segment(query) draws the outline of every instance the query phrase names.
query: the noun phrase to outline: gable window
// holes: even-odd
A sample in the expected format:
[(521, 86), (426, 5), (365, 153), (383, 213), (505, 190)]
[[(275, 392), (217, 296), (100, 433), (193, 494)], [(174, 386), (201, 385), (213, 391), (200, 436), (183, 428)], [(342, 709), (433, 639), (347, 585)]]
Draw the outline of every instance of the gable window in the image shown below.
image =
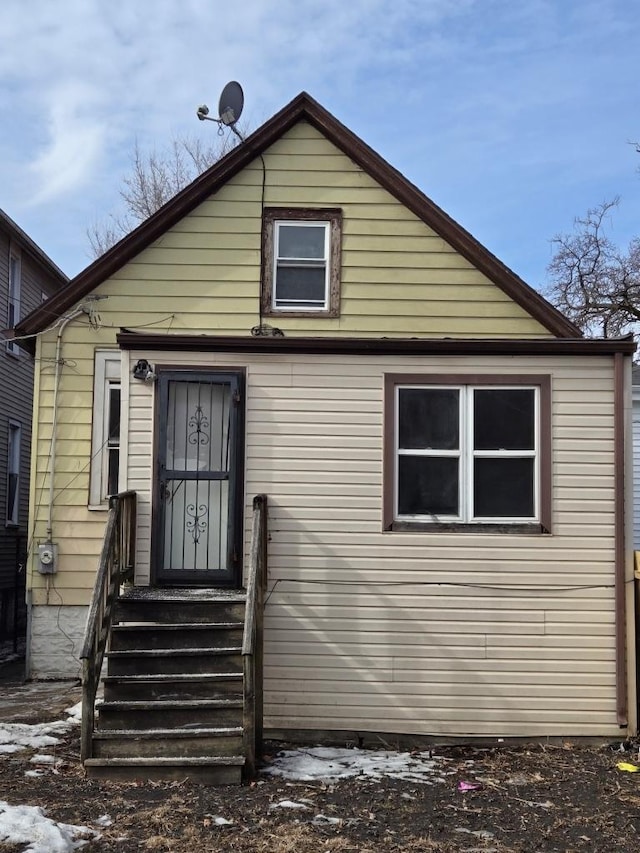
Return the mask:
[[(20, 256), (12, 251), (10, 254), (9, 265), (8, 309), (7, 318), (7, 325), (9, 329), (14, 329), (20, 319), (21, 283), (21, 260)], [(6, 351), (14, 355), (19, 355), (20, 351), (19, 344), (11, 340), (6, 342)]]
[(89, 505), (95, 508), (106, 508), (108, 495), (118, 494), (119, 487), (121, 396), (121, 385), (120, 354), (112, 351), (97, 351), (95, 358), (93, 417), (92, 434), (92, 450)]
[(7, 476), (7, 494), (6, 521), (7, 525), (15, 526), (19, 525), (20, 474), (21, 442), (21, 423), (10, 420), (8, 424)]
[(393, 418), (386, 431), (390, 445), (385, 451), (385, 529), (400, 529), (414, 526), (497, 527), (511, 529), (516, 527), (548, 529), (550, 505), (548, 382), (548, 377), (487, 377), (433, 378), (426, 375), (422, 377), (387, 377), (387, 419)]
[(337, 209), (295, 209), (270, 208), (265, 210), (263, 226), (263, 273), (262, 310), (265, 315), (282, 314), (301, 316), (324, 316), (335, 317), (339, 316), (341, 236), (341, 211)]

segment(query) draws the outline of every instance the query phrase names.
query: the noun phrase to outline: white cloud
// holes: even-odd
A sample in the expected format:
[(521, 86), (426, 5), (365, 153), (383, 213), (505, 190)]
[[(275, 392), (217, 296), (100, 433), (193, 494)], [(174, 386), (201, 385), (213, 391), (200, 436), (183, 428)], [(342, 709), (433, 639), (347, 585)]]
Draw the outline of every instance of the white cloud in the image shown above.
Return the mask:
[(50, 102), (47, 107), (49, 114), (46, 124), (48, 139), (29, 168), (36, 180), (30, 203), (36, 205), (58, 200), (62, 196), (82, 189), (90, 182), (105, 144), (106, 122), (100, 114), (100, 99), (90, 86), (79, 83), (71, 83), (53, 90), (49, 96)]

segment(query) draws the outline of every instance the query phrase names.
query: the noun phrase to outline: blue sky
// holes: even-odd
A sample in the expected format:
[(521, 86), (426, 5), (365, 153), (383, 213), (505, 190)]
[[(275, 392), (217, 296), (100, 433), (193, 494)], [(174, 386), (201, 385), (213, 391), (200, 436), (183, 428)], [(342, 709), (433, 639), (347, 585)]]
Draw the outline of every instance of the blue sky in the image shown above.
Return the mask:
[(195, 119), (196, 105), (205, 102), (215, 111), (219, 92), (228, 79), (241, 80), (245, 93), (245, 119), (253, 129), (305, 89), (534, 287), (543, 285), (554, 234), (572, 229), (574, 217), (616, 195), (622, 200), (611, 222), (610, 236), (622, 246), (640, 232), (640, 157), (629, 142), (640, 138), (638, 59), (640, 52), (640, 8), (635, 0), (280, 0), (244, 0), (240, 3), (193, 0), (3, 0), (0, 47), (0, 206), (71, 276), (91, 261), (86, 229), (119, 209), (119, 188), (136, 140), (142, 148), (162, 145), (179, 134), (212, 136), (215, 125)]

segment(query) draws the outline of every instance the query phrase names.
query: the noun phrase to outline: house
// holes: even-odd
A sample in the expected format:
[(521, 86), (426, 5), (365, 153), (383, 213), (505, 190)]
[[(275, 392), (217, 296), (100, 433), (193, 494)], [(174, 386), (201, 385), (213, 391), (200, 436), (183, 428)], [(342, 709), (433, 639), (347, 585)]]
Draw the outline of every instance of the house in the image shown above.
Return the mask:
[[(238, 738), (258, 742), (262, 725), (273, 736), (315, 737), (319, 733), (358, 742), (382, 733), (419, 737), (623, 737), (636, 732), (635, 652), (630, 494), (631, 340), (590, 340), (318, 103), (304, 92), (39, 309), (21, 323), (19, 332), (37, 336), (37, 422), (33, 456), (30, 667), (32, 676), (78, 676), (83, 661), (85, 685), (94, 691), (111, 622), (105, 697), (97, 722), (86, 720), (82, 752), (93, 775), (182, 775), (210, 762), (208, 780), (232, 780), (239, 767), (219, 775), (225, 753), (241, 766)], [(129, 571), (132, 583), (118, 593), (121, 570)], [(86, 638), (84, 632), (98, 565), (99, 571)], [(66, 318), (56, 330), (46, 331), (54, 316)]]
[[(33, 376), (33, 359), (25, 348), (4, 334), (0, 348), (0, 505), (4, 517), (0, 526), (0, 639), (16, 638), (19, 622), (24, 629), (25, 604), (24, 600), (27, 536)], [(69, 280), (46, 254), (4, 211), (0, 208), (0, 329), (12, 329), (21, 318), (39, 306)]]
[(633, 441), (633, 543), (635, 551), (640, 551), (640, 364), (632, 366), (632, 419)]

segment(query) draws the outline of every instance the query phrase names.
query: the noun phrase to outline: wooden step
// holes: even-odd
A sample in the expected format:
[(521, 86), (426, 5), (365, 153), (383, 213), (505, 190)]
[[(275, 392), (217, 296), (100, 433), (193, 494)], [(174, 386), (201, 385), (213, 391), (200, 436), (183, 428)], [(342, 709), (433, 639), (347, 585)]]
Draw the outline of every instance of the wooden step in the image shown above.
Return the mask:
[(234, 621), (233, 622), (198, 622), (163, 624), (121, 624), (112, 626), (111, 650), (182, 648), (228, 647), (241, 644), (244, 626), (243, 622)]
[(117, 601), (115, 608), (115, 622), (149, 622), (160, 623), (191, 622), (235, 622), (244, 620), (246, 596), (238, 590), (229, 591), (214, 589), (180, 589), (161, 590), (154, 588), (135, 587), (124, 591)]
[(176, 758), (187, 757), (241, 755), (243, 747), (242, 726), (209, 728), (147, 729), (143, 730), (129, 729), (97, 730), (93, 736), (93, 758), (172, 757)]
[(205, 699), (216, 698), (241, 698), (243, 682), (241, 673), (232, 672), (222, 673), (216, 671), (198, 674), (183, 674), (129, 675), (107, 676), (103, 678), (105, 701)]
[(244, 760), (242, 756), (176, 758), (168, 757), (145, 758), (141, 757), (129, 758), (90, 758), (85, 761), (85, 768), (89, 778), (119, 781), (150, 781), (189, 780), (195, 783), (210, 785), (230, 784), (237, 785), (241, 783)]
[(107, 652), (109, 675), (122, 675), (207, 673), (214, 669), (219, 672), (233, 672), (238, 673), (242, 672), (241, 645), (222, 648), (156, 649), (152, 650), (116, 650)]
[(100, 702), (95, 705), (98, 711), (98, 726), (99, 730), (114, 729), (183, 728), (187, 727), (194, 728), (230, 726), (242, 725), (243, 699), (225, 699), (167, 701), (132, 701)]

